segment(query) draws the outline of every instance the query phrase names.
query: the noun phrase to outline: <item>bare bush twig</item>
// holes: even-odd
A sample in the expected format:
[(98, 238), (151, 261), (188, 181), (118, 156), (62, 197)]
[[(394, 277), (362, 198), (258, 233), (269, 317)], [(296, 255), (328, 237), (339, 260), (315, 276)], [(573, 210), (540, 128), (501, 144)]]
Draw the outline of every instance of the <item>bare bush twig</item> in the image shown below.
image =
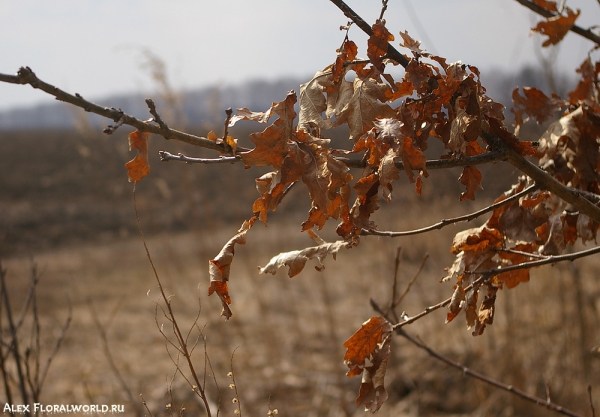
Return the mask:
[[(464, 288), (465, 291), (475, 288), (487, 282), (500, 273), (523, 269), (528, 269), (544, 265), (567, 261), (571, 262), (577, 259), (589, 256), (600, 252), (600, 247), (596, 247), (590, 249), (563, 255), (549, 256), (543, 259), (508, 266), (501, 268), (497, 268), (484, 271), (469, 271), (469, 273), (481, 275), (469, 285)], [(426, 308), (422, 311), (414, 316), (408, 317), (403, 321), (393, 325), (394, 330), (405, 326), (411, 324), (425, 316), (437, 310), (450, 304), (452, 297), (447, 298), (447, 299)]]
[(102, 344), (102, 350), (112, 372), (117, 379), (121, 388), (125, 393), (130, 403), (135, 410), (138, 416), (143, 416), (143, 412), (138, 401), (134, 397), (132, 392), (120, 371), (115, 361), (111, 351), (105, 327), (102, 324), (91, 299), (88, 299), (88, 306), (90, 310), (94, 324), (100, 336)]
[(414, 235), (440, 229), (447, 226), (460, 222), (468, 222), (473, 220), (484, 214), (494, 210), (499, 207), (517, 199), (532, 192), (538, 188), (535, 184), (526, 188), (520, 192), (503, 200), (488, 206), (475, 212), (465, 215), (449, 219), (443, 219), (437, 223), (426, 227), (409, 231), (397, 232), (390, 231), (368, 230), (364, 229), (361, 231), (361, 235), (372, 235), (394, 237), (398, 237)]
[(222, 156), (218, 158), (203, 158), (189, 157), (184, 155), (180, 153), (176, 155), (170, 153), (166, 151), (158, 151), (161, 161), (169, 161), (173, 160), (178, 161), (189, 163), (214, 164), (230, 163), (234, 163), (239, 161), (242, 159), (238, 156), (228, 157)]
[(402, 329), (398, 329), (396, 332), (416, 346), (425, 351), (431, 356), (459, 370), (464, 374), (479, 380), (494, 387), (518, 396), (523, 399), (533, 403), (537, 405), (570, 417), (583, 417), (583, 416), (552, 402), (548, 399), (543, 399), (529, 394), (522, 390), (511, 385), (507, 385), (488, 376), (475, 371), (466, 366), (447, 357), (437, 352), (418, 338), (411, 336)]
[[(140, 236), (141, 236), (146, 255), (151, 267), (158, 285), (162, 298), (165, 303), (167, 310), (165, 314), (172, 325), (173, 332), (177, 340), (178, 346), (173, 344), (180, 353), (184, 356), (194, 383), (190, 383), (191, 387), (195, 387), (194, 391), (200, 398), (207, 413), (208, 417), (212, 416), (211, 408), (207, 396), (205, 389), (204, 384), (201, 384), (194, 365), (192, 359), (191, 355), (186, 342), (186, 338), (184, 338), (171, 306), (170, 300), (166, 295), (155, 266), (149, 251), (141, 225), (141, 221), (137, 209), (137, 205), (135, 189), (135, 184), (134, 182), (133, 193), (133, 198), (134, 212)], [(177, 368), (183, 376), (183, 374), (179, 368)], [(167, 338), (168, 342), (171, 340)]]

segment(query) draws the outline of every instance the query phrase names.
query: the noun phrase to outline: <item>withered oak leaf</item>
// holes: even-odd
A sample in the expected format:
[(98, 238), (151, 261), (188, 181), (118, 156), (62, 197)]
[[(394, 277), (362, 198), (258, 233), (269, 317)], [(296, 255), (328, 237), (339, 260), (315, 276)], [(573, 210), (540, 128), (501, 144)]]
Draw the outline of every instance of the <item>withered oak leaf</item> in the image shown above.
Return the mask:
[(543, 42), (542, 46), (545, 47), (559, 43), (573, 26), (580, 13), (580, 10), (573, 12), (568, 6), (565, 10), (567, 15), (559, 15), (549, 18), (545, 21), (539, 22), (532, 30), (532, 32), (538, 32), (541, 34), (549, 37)]
[(523, 87), (523, 97), (519, 93), (519, 89), (515, 88), (512, 93), (513, 109), (510, 111), (515, 114), (515, 122), (518, 127), (528, 120), (523, 118), (523, 112), (535, 118), (538, 124), (541, 124), (553, 117), (555, 113), (561, 109), (566, 103), (557, 95), (553, 93), (551, 97), (546, 96), (541, 90), (533, 87)]
[(125, 164), (128, 171), (128, 178), (129, 182), (138, 182), (150, 173), (150, 167), (148, 161), (148, 149), (149, 133), (137, 130), (128, 135), (129, 149), (131, 151), (135, 149), (139, 151), (136, 157)]
[(371, 62), (379, 71), (383, 72), (384, 67), (383, 65), (382, 58), (387, 54), (389, 42), (394, 40), (394, 36), (389, 32), (385, 26), (385, 20), (378, 20), (372, 27), (373, 34), (369, 37), (368, 44), (367, 55)]
[(249, 220), (244, 222), (237, 232), (224, 246), (215, 258), (209, 261), (209, 267), (210, 285), (208, 289), (208, 295), (215, 293), (219, 296), (222, 304), (222, 311), (221, 315), (227, 320), (233, 315), (229, 307), (231, 300), (228, 290), (228, 284), (230, 273), (230, 268), (234, 257), (236, 244), (246, 244), (246, 234), (256, 220), (256, 216)]
[[(272, 258), (265, 267), (258, 267), (259, 272), (264, 274), (268, 273), (275, 274), (280, 267), (288, 266), (288, 276), (293, 277), (297, 275), (304, 269), (306, 262), (310, 259), (317, 259), (319, 264), (314, 268), (320, 271), (325, 268), (323, 261), (330, 253), (335, 260), (338, 251), (343, 248), (349, 248), (348, 242), (343, 241), (337, 241), (330, 243), (322, 243), (317, 246), (309, 247), (302, 250), (297, 250), (281, 253)], [(310, 236), (317, 240), (316, 236), (313, 232)], [(318, 242), (323, 242), (319, 237)]]
[(371, 318), (362, 324), (361, 328), (354, 333), (350, 338), (345, 341), (343, 345), (346, 349), (344, 357), (344, 363), (348, 366), (349, 370), (347, 373), (348, 377), (352, 377), (361, 374), (367, 362), (378, 348), (381, 343), (389, 336), (392, 330), (391, 324), (382, 316)]
[(269, 112), (276, 113), (279, 117), (275, 122), (266, 128), (263, 132), (250, 134), (250, 138), (257, 146), (250, 151), (240, 154), (242, 161), (248, 166), (272, 166), (278, 170), (288, 152), (288, 141), (292, 140), (293, 126), (293, 121), (296, 116), (294, 105), (297, 101), (295, 91), (290, 91), (285, 100), (274, 104)]

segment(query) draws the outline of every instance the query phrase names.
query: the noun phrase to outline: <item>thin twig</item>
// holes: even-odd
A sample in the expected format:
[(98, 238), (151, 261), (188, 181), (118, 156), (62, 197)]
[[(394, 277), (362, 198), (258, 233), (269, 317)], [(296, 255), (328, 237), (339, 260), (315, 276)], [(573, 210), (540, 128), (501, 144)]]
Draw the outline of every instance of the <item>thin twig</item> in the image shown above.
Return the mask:
[(417, 271), (414, 275), (413, 277), (408, 284), (405, 290), (400, 296), (397, 300), (394, 301), (392, 305), (392, 309), (395, 309), (401, 302), (409, 292), (412, 286), (416, 281), (420, 275), (425, 265), (425, 264), (429, 257), (429, 256), (428, 252), (423, 258), (419, 267)]
[(419, 339), (408, 334), (402, 329), (397, 329), (396, 333), (408, 340), (416, 346), (426, 351), (431, 356), (459, 370), (464, 374), (475, 378), (492, 386), (514, 394), (523, 399), (550, 410), (572, 417), (584, 417), (580, 414), (576, 413), (550, 401), (549, 399), (542, 399), (529, 394), (522, 390), (511, 385), (505, 384), (501, 382), (475, 371), (460, 363), (452, 360), (434, 350)]
[[(467, 273), (482, 275), (471, 283), (471, 284), (464, 288), (465, 292), (487, 282), (500, 273), (523, 269), (529, 269), (534, 267), (566, 261), (573, 261), (577, 259), (595, 254), (600, 252), (600, 247), (596, 247), (590, 249), (563, 255), (549, 256), (541, 260), (526, 262), (514, 265), (482, 271), (470, 271)], [(398, 323), (393, 326), (393, 329), (400, 328), (413, 323), (423, 317), (451, 303), (452, 297), (447, 298), (447, 299), (426, 308), (419, 313), (411, 317), (406, 318), (403, 322)]]
[(158, 152), (161, 161), (169, 161), (173, 160), (178, 161), (189, 163), (216, 164), (229, 163), (234, 163), (240, 161), (241, 157), (237, 155), (236, 156), (228, 157), (222, 156), (218, 158), (203, 158), (189, 157), (179, 153), (176, 155), (170, 153), (162, 150)]
[(233, 351), (231, 355), (230, 362), (230, 371), (228, 375), (232, 380), (232, 384), (228, 385), (230, 389), (234, 390), (235, 395), (232, 401), (236, 405), (237, 409), (237, 411), (236, 415), (242, 416), (241, 405), (236, 381), (235, 380), (235, 373), (233, 369), (233, 361), (234, 355), (237, 349), (237, 346)]
[(58, 352), (66, 335), (68, 329), (72, 320), (72, 306), (71, 302), (69, 298), (67, 298), (68, 314), (63, 326), (55, 343), (52, 351), (46, 361), (46, 363), (41, 373), (41, 377), (39, 379), (37, 390), (37, 395), (38, 399), (39, 399), (43, 385), (49, 370), (51, 364), (54, 358)]
[[(503, 151), (495, 150), (474, 156), (466, 156), (461, 158), (449, 159), (444, 159), (430, 160), (426, 161), (426, 170), (436, 170), (479, 165), (506, 160), (508, 155)], [(364, 168), (366, 165), (366, 159), (350, 158), (339, 156), (334, 157), (350, 168)], [(401, 172), (404, 168), (404, 165), (401, 160), (395, 160), (395, 165)], [(332, 153), (336, 153), (335, 149)], [(338, 150), (338, 153), (343, 152)]]
[[(551, 402), (548, 395), (546, 400), (531, 395), (511, 385), (505, 384), (488, 376), (475, 371), (466, 366), (447, 357), (437, 352), (427, 345), (419, 338), (410, 335), (396, 323), (393, 328), (397, 334), (403, 337), (421, 349), (425, 350), (431, 356), (459, 370), (464, 374), (472, 377), (495, 387), (516, 395), (535, 404), (571, 417), (584, 417), (579, 414)], [(370, 303), (374, 310), (385, 317), (390, 322), (389, 314), (385, 313), (378, 303), (371, 299)]]
[[(544, 17), (549, 18), (554, 17), (559, 15), (549, 11), (542, 7), (528, 0), (516, 0), (517, 2), (533, 11), (538, 14)], [(584, 29), (578, 25), (574, 25), (569, 29), (573, 32), (576, 33), (585, 38), (599, 45), (600, 45), (600, 36), (596, 35), (591, 29)]]
[(596, 222), (600, 224), (600, 208), (591, 201), (586, 198), (580, 191), (567, 186), (563, 184), (543, 170), (530, 162), (524, 157), (511, 148), (501, 139), (493, 135), (482, 132), (481, 136), (492, 148), (506, 152), (507, 161), (535, 181), (536, 185), (543, 189), (551, 192), (566, 202), (571, 204), (574, 208)]
[[(15, 84), (26, 84), (30, 85), (34, 88), (39, 89), (55, 97), (57, 100), (72, 104), (85, 110), (94, 113), (112, 120), (117, 123), (122, 119), (122, 123), (136, 128), (141, 131), (153, 133), (166, 137), (168, 133), (169, 139), (173, 139), (193, 145), (223, 152), (227, 151), (226, 145), (214, 142), (208, 139), (172, 129), (166, 131), (160, 127), (147, 121), (143, 121), (124, 113), (118, 109), (103, 107), (86, 100), (79, 94), (73, 95), (66, 92), (58, 88), (39, 79), (29, 67), (21, 67), (16, 75), (0, 74), (0, 81)], [(238, 148), (239, 153), (250, 149)]]
[[(19, 341), (17, 336), (17, 332), (10, 305), (9, 296), (5, 278), (6, 274), (3, 268), (0, 259), (0, 286), (10, 332), (13, 338), (12, 344), (9, 348), (13, 356), (15, 363), (20, 391), (22, 400), (22, 404), (29, 404), (29, 395), (26, 386), (25, 374), (23, 372), (22, 364), (23, 358), (19, 349)], [(31, 412), (27, 409), (24, 414), (28, 417), (31, 417)]]
[[(394, 305), (395, 307), (395, 300), (397, 299), (397, 295), (398, 289), (397, 291), (398, 277), (399, 268), (401, 261), (401, 253), (402, 247), (398, 245), (396, 253), (394, 264), (394, 273), (392, 289), (392, 295), (388, 309), (388, 311), (392, 311), (395, 315)], [(397, 317), (394, 318), (398, 321)]]
[(166, 123), (165, 123), (157, 112), (155, 104), (152, 99), (147, 98), (145, 101), (149, 109), (150, 114), (153, 116), (155, 122), (158, 124), (161, 129), (167, 133), (166, 139), (169, 139), (169, 135), (170, 129)]
[(121, 112), (121, 116), (118, 120), (115, 125), (108, 125), (103, 131), (104, 134), (110, 135), (114, 133), (121, 125), (123, 125), (125, 118), (124, 120), (123, 114), (124, 114), (121, 109), (117, 110)]
[(88, 299), (88, 306), (89, 306), (93, 321), (97, 329), (101, 339), (103, 352), (111, 370), (117, 379), (121, 388), (125, 393), (129, 401), (134, 408), (136, 408), (137, 414), (141, 416), (144, 413), (138, 408), (138, 403), (135, 399), (128, 385), (124, 379), (117, 365), (114, 360), (114, 358), (110, 349), (109, 343), (105, 328), (100, 321), (95, 308), (91, 299)]
[[(360, 28), (367, 34), (370, 36), (374, 33), (370, 25), (366, 22), (347, 5), (344, 1), (340, 0), (331, 0), (340, 10)], [(406, 68), (408, 66), (409, 62), (408, 58), (407, 58), (391, 45), (388, 44), (387, 57), (397, 62), (401, 65)]]
[(212, 416), (211, 410), (206, 393), (199, 380), (190, 354), (181, 331), (177, 322), (169, 300), (165, 293), (157, 271), (149, 251), (141, 225), (141, 221), (138, 213), (135, 189), (135, 184), (134, 182), (133, 191), (133, 198), (134, 212), (139, 232), (146, 254), (148, 260), (153, 272), (159, 288), (162, 297), (166, 305), (168, 311), (168, 315), (172, 324), (173, 331), (179, 344), (178, 350), (184, 357), (187, 363), (190, 372), (195, 383), (190, 385), (198, 387), (195, 391), (202, 401), (208, 417)]
[(382, 0), (382, 7), (379, 19), (380, 21), (383, 20), (384, 15), (388, 5), (388, 0)]
[(591, 413), (592, 417), (595, 417), (595, 409), (593, 404), (592, 393), (592, 388), (590, 384), (587, 389), (589, 401), (590, 403)]
[(228, 130), (233, 111), (231, 107), (230, 107), (225, 110), (226, 116), (226, 118), (224, 124), (224, 131), (222, 139), (223, 143), (227, 143)]
[(372, 235), (392, 237), (398, 237), (414, 235), (439, 229), (460, 222), (468, 222), (473, 220), (480, 216), (519, 198), (537, 189), (537, 185), (533, 185), (526, 188), (520, 192), (503, 200), (488, 206), (475, 212), (465, 215), (449, 219), (443, 219), (437, 223), (423, 228), (400, 232), (372, 230), (363, 229), (360, 235)]

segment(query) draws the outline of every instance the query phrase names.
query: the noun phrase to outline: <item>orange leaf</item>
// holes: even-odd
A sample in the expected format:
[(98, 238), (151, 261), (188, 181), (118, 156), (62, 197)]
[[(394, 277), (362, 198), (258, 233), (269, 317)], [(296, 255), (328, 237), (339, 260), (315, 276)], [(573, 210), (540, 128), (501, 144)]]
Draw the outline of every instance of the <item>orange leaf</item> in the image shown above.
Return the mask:
[(358, 52), (358, 48), (356, 44), (352, 41), (346, 40), (343, 44), (338, 53), (336, 61), (332, 67), (332, 74), (333, 80), (336, 84), (341, 80), (348, 69), (348, 65), (344, 65), (349, 61), (353, 61), (356, 57)]
[(388, 399), (388, 394), (384, 386), (384, 379), (387, 367), (389, 356), (391, 349), (391, 339), (388, 335), (384, 340), (381, 347), (376, 350), (372, 356), (372, 365), (364, 368), (362, 376), (362, 380), (358, 396), (355, 401), (357, 406), (364, 405), (366, 411), (373, 413), (377, 412), (383, 404)]
[(473, 336), (477, 336), (482, 334), (488, 324), (492, 325), (495, 311), (495, 307), (496, 293), (498, 291), (498, 287), (495, 287), (491, 285), (488, 285), (486, 295), (480, 306), (475, 325), (475, 329), (472, 333)]
[(373, 32), (368, 41), (367, 55), (373, 64), (379, 71), (383, 72), (383, 64), (381, 58), (387, 54), (388, 47), (388, 43), (394, 40), (394, 36), (385, 28), (385, 21), (378, 20), (372, 27)]
[(480, 252), (487, 251), (495, 247), (499, 247), (502, 245), (503, 237), (501, 233), (496, 229), (489, 228), (485, 225), (476, 228), (468, 229), (455, 234), (451, 250), (455, 254), (461, 251), (469, 251)]
[[(294, 105), (296, 102), (296, 92), (290, 91), (284, 101), (274, 104), (268, 113), (274, 112), (280, 116), (274, 123), (266, 128), (263, 132), (250, 134), (250, 139), (256, 144), (255, 148), (248, 152), (241, 154), (242, 161), (248, 166), (272, 166), (279, 169), (284, 159), (288, 152), (288, 141), (292, 139), (292, 124), (296, 114), (294, 110)], [(260, 116), (258, 119), (263, 120)]]
[(571, 104), (576, 105), (581, 101), (587, 101), (594, 103), (596, 99), (595, 96), (595, 89), (597, 76), (600, 69), (597, 62), (595, 67), (593, 64), (589, 55), (582, 63), (576, 72), (581, 74), (581, 79), (575, 89), (569, 93), (569, 100)]
[(532, 87), (523, 87), (524, 96), (520, 96), (518, 88), (513, 89), (512, 98), (514, 106), (511, 110), (515, 115), (517, 127), (521, 125), (528, 119), (523, 119), (523, 113), (526, 113), (535, 118), (538, 124), (541, 124), (553, 117), (556, 111), (560, 110), (566, 103), (557, 95), (552, 93), (552, 97), (546, 96), (542, 91)]
[(235, 249), (235, 244), (246, 244), (246, 232), (251, 228), (257, 218), (254, 217), (249, 220), (244, 222), (236, 234), (225, 245), (215, 259), (209, 260), (209, 266), (210, 286), (207, 291), (209, 296), (215, 291), (221, 300), (223, 309), (221, 315), (228, 319), (231, 317), (232, 313), (228, 305), (232, 303), (228, 291), (228, 284), (230, 272), (230, 267), (234, 257)]
[(128, 135), (129, 144), (129, 151), (137, 149), (138, 153), (135, 158), (125, 164), (128, 171), (129, 182), (138, 182), (150, 173), (150, 169), (148, 161), (148, 145), (149, 133), (137, 130)]
[(541, 0), (532, 0), (534, 4), (543, 8), (549, 11), (556, 12), (558, 11), (555, 1)]
[(461, 193), (460, 200), (461, 201), (468, 199), (475, 200), (475, 191), (483, 189), (481, 185), (482, 175), (478, 168), (474, 166), (468, 166), (463, 169), (461, 176), (459, 178), (460, 182), (467, 187), (465, 192)]
[(539, 24), (531, 30), (534, 32), (538, 32), (541, 34), (549, 37), (543, 42), (542, 46), (545, 47), (556, 44), (562, 40), (574, 24), (580, 13), (580, 9), (575, 12), (566, 7), (567, 16), (558, 15), (550, 18), (546, 21), (537, 23)]
[(343, 345), (347, 349), (344, 358), (344, 363), (350, 368), (347, 374), (350, 378), (361, 373), (365, 366), (366, 361), (375, 353), (379, 346), (390, 334), (392, 330), (391, 324), (384, 317), (380, 316), (371, 318), (362, 325), (360, 329), (351, 336)]

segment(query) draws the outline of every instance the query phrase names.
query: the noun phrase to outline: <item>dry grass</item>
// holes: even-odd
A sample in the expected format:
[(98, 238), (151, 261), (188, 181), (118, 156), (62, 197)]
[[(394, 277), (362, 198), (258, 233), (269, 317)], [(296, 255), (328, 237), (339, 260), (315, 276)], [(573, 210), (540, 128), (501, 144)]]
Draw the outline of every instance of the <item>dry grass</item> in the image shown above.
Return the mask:
[[(278, 252), (302, 248), (313, 244), (298, 228), (307, 208), (300, 196), (302, 189), (293, 190), (280, 210), (271, 215), (268, 229), (258, 224), (248, 233), (248, 245), (237, 247), (230, 285), (234, 317), (227, 323), (220, 316), (220, 302), (215, 296), (207, 297), (208, 277), (207, 261), (215, 256), (246, 216), (254, 194), (244, 194), (256, 173), (233, 167), (220, 167), (221, 171), (153, 162), (153, 175), (138, 188), (142, 222), (154, 262), (183, 329), (189, 328), (201, 307), (198, 323), (206, 336), (206, 348), (220, 386), (222, 415), (233, 415), (229, 377), (231, 353), (244, 416), (266, 415), (269, 403), (285, 416), (338, 416), (364, 415), (354, 404), (360, 380), (345, 377), (343, 342), (367, 319), (376, 314), (369, 305), (370, 297), (383, 305), (389, 301), (397, 245), (402, 246), (401, 289), (410, 281), (426, 252), (430, 254), (424, 270), (400, 308), (411, 315), (450, 296), (451, 284), (438, 282), (453, 259), (449, 249), (453, 235), (464, 224), (400, 240), (373, 237), (363, 238), (359, 247), (339, 253), (336, 261), (328, 257), (325, 271), (316, 272), (309, 263), (301, 275), (289, 280), (284, 270), (273, 276), (259, 275), (257, 269)], [(13, 233), (2, 253), (15, 310), (19, 308), (27, 287), (32, 255), (42, 274), (38, 298), (46, 356), (66, 316), (69, 299), (73, 307), (73, 323), (51, 369), (42, 397), (46, 403), (124, 403), (130, 416), (139, 408), (137, 395), (142, 393), (154, 415), (166, 415), (165, 406), (173, 400), (165, 394), (175, 371), (155, 322), (167, 324), (160, 312), (155, 316), (160, 294), (135, 226), (131, 200), (120, 164), (106, 166), (107, 156), (121, 155), (121, 145), (102, 145), (100, 156), (79, 159), (65, 146), (53, 155), (52, 144), (67, 140), (59, 136), (38, 148), (19, 147), (0, 173), (3, 188), (0, 210)], [(452, 359), (545, 399), (547, 386), (554, 401), (588, 416), (587, 386), (600, 393), (600, 360), (588, 352), (598, 342), (600, 287), (597, 281), (600, 263), (592, 257), (572, 266), (558, 265), (534, 271), (532, 281), (513, 290), (499, 292), (496, 321), (481, 337), (473, 338), (460, 317), (444, 326), (445, 311), (437, 311), (406, 329)], [(386, 381), (390, 397), (378, 416), (519, 416), (548, 415), (547, 411), (488, 387), (436, 361), (401, 338), (395, 338)], [(457, 204), (458, 188), (434, 172), (425, 184), (425, 196), (419, 200), (408, 186), (395, 187), (395, 200), (375, 218), (382, 229), (407, 230), (471, 211), (485, 203)], [(186, 405), (186, 415), (198, 415), (199, 405), (188, 385), (178, 376), (171, 385), (176, 405)], [(105, 330), (112, 358), (137, 403), (131, 404), (109, 363), (89, 304), (93, 305)], [(203, 369), (203, 344), (195, 350), (195, 366)], [(332, 226), (321, 232), (326, 240), (336, 239)], [(487, 189), (497, 187), (497, 177), (488, 175)], [(435, 195), (434, 184), (441, 184), (447, 196)], [(218, 403), (218, 391), (209, 389), (211, 401)]]
[[(397, 242), (384, 239), (364, 239), (360, 246), (326, 261), (327, 268), (320, 273), (309, 267), (301, 275), (290, 280), (282, 271), (275, 276), (258, 275), (256, 267), (277, 251), (311, 245), (307, 239), (285, 225), (252, 229), (247, 246), (238, 248), (231, 281), (234, 317), (225, 324), (219, 316), (220, 307), (217, 298), (207, 298), (207, 260), (215, 255), (233, 231), (223, 230), (218, 233), (184, 233), (154, 236), (147, 243), (183, 328), (189, 328), (201, 304), (200, 327), (206, 324), (207, 350), (220, 384), (225, 416), (231, 412), (232, 392), (227, 389), (230, 358), (235, 348), (234, 365), (244, 414), (257, 415), (267, 412), (269, 403), (287, 415), (361, 415), (352, 402), (360, 382), (344, 377), (342, 343), (373, 313), (368, 302), (370, 297), (384, 304), (389, 297), (396, 243), (405, 245), (401, 282), (405, 285), (417, 268), (420, 254), (427, 250), (433, 255), (402, 308), (411, 314), (450, 295), (449, 285), (437, 283), (449, 258), (446, 252), (452, 232), (447, 231)], [(174, 371), (155, 323), (155, 306), (158, 301), (158, 291), (139, 238), (129, 238), (106, 244), (69, 247), (36, 254), (35, 259), (43, 272), (39, 298), (48, 343), (66, 315), (66, 300), (70, 298), (74, 311), (73, 324), (51, 370), (43, 398), (49, 402), (88, 403), (127, 403), (124, 393), (108, 363), (91, 316), (90, 301), (94, 306), (107, 332), (111, 353), (132, 393), (142, 393), (156, 416), (172, 401), (164, 394)], [(592, 278), (598, 274), (599, 263), (588, 260), (575, 272), (563, 266), (536, 271), (534, 281), (500, 295), (498, 318), (482, 337), (472, 338), (459, 321), (444, 326), (444, 312), (434, 313), (407, 329), (439, 351), (475, 369), (544, 397), (547, 383), (554, 400), (585, 414), (587, 383), (598, 387), (598, 359), (583, 361), (596, 336), (599, 287)], [(497, 392), (442, 365), (400, 339), (395, 340), (387, 379), (391, 398), (378, 415), (545, 415), (543, 409), (531, 407), (505, 393)], [(5, 261), (13, 294), (23, 294), (30, 258), (18, 256)], [(585, 316), (588, 341), (582, 344), (579, 324), (582, 318), (575, 302), (574, 279), (580, 279), (586, 299)], [(177, 377), (172, 388), (177, 402), (186, 405), (190, 416), (197, 405), (189, 387)], [(202, 366), (202, 347), (196, 350), (196, 364)], [(210, 389), (212, 400), (218, 402), (217, 393)]]

